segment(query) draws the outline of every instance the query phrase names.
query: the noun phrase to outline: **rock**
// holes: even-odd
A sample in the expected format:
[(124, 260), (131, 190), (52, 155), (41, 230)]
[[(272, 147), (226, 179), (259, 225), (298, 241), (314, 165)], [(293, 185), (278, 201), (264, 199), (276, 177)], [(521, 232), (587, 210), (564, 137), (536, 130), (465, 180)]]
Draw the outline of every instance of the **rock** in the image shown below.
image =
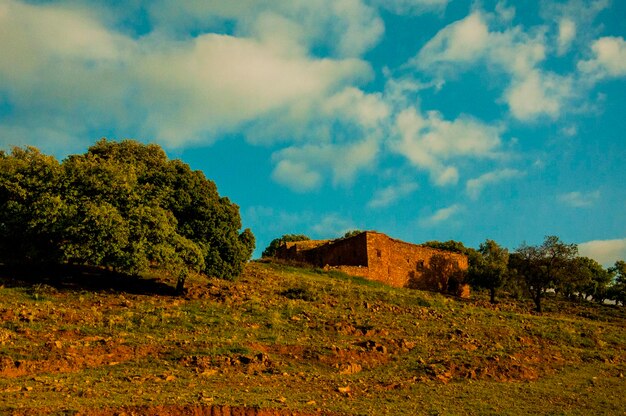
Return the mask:
[(362, 366), (356, 363), (347, 363), (349, 364), (342, 365), (340, 370), (340, 374), (345, 375), (354, 374), (358, 373), (362, 371)]

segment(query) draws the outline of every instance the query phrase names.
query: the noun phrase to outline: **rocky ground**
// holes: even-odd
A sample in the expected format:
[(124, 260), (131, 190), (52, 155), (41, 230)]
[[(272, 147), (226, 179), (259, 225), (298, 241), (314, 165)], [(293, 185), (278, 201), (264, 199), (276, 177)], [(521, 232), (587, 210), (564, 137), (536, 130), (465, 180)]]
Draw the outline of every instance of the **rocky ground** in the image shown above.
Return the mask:
[(4, 270), (0, 290), (0, 413), (17, 415), (46, 414), (121, 415), (147, 414), (176, 415), (445, 414), (623, 414), (626, 386), (626, 315), (622, 307), (550, 302), (544, 315), (535, 315), (529, 303), (507, 300), (492, 306), (479, 295), (467, 301), (431, 293), (393, 288), (336, 273), (298, 269), (276, 264), (252, 263), (238, 282), (192, 279), (185, 297), (175, 297), (166, 275), (134, 281), (106, 274), (49, 272), (27, 275)]

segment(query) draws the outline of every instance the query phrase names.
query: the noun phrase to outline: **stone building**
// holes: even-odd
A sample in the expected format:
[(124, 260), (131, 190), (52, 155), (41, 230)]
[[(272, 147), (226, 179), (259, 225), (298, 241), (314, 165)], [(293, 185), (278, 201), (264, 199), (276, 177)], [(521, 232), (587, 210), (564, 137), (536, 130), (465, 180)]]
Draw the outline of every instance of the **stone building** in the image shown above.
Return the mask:
[(354, 236), (335, 240), (312, 240), (284, 243), (275, 254), (277, 258), (305, 263), (320, 267), (337, 269), (354, 276), (359, 276), (397, 287), (409, 287), (427, 290), (445, 291), (450, 290), (463, 297), (469, 297), (469, 286), (463, 283), (460, 277), (468, 268), (468, 257), (462, 254), (404, 242), (374, 231), (366, 231)]

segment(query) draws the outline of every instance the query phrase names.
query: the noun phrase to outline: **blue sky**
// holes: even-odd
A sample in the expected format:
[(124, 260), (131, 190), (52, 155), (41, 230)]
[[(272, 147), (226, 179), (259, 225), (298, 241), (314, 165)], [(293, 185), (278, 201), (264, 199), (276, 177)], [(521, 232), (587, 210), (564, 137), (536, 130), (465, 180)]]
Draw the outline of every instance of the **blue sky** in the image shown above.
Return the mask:
[(313, 238), (332, 238), (352, 229), (374, 229), (411, 242), (454, 239), (475, 247), (488, 237), (513, 250), (523, 242), (538, 244), (549, 234), (579, 245), (580, 252), (608, 265), (626, 257), (626, 110), (626, 2), (619, 0), (524, 1), (404, 0), (231, 0), (222, 2), (193, 0), (115, 1), (78, 0), (36, 1), (0, 0), (0, 148), (33, 145), (60, 158), (82, 152), (99, 137), (155, 142), (217, 183), (219, 191), (240, 205), (243, 221), (257, 236), (257, 256), (272, 239), (286, 233), (304, 233)]

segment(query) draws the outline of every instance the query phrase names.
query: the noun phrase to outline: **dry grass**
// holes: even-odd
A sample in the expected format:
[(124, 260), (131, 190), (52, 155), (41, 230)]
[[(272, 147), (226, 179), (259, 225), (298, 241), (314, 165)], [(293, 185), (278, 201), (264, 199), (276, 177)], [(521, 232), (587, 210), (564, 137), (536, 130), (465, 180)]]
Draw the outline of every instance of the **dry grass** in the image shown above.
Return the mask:
[[(372, 415), (525, 414), (623, 414), (626, 391), (626, 320), (623, 308), (551, 302), (545, 315), (532, 314), (528, 305), (508, 300), (492, 307), (480, 296), (468, 302), (432, 293), (393, 288), (344, 275), (271, 264), (251, 263), (238, 282), (191, 280), (188, 296), (177, 299), (165, 290), (144, 294), (104, 286), (59, 284), (56, 278), (43, 283), (17, 282), (8, 274), (0, 291), (0, 414), (61, 414), (84, 413), (115, 414), (126, 408), (143, 414), (162, 406), (177, 406), (178, 410), (224, 405), (284, 410), (305, 413)], [(156, 276), (149, 286), (162, 288), (165, 281)]]

